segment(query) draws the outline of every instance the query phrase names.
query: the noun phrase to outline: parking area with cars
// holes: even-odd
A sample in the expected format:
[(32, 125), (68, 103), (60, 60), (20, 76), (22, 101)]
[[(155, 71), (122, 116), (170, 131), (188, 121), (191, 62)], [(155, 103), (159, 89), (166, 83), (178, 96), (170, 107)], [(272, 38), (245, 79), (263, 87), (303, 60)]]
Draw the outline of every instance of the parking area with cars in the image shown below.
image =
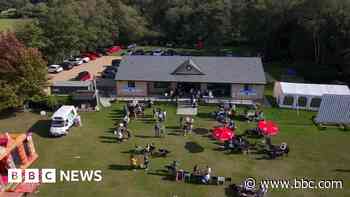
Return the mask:
[(101, 77), (103, 74), (105, 78), (109, 78), (114, 77), (112, 66), (112, 61), (117, 62), (122, 58), (119, 56), (103, 56), (91, 61), (78, 65), (74, 66), (72, 69), (68, 70), (61, 71), (57, 73), (49, 73), (49, 82), (52, 83), (58, 81), (62, 81), (81, 80), (77, 78), (81, 74), (80, 78), (85, 80), (85, 79), (90, 77), (83, 77), (89, 75), (87, 74), (83, 76), (82, 75), (84, 75), (79, 73), (84, 73), (88, 72), (91, 75), (97, 77)]

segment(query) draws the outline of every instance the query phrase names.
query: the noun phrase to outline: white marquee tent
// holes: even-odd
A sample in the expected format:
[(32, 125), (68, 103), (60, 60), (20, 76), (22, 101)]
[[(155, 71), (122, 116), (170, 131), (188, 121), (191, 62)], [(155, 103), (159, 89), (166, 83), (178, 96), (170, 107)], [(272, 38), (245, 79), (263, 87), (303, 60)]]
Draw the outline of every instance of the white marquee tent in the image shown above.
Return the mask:
[(323, 94), (339, 95), (350, 95), (350, 90), (348, 86), (344, 85), (338, 85), (316, 84), (295, 83), (281, 82), (276, 82), (274, 88), (274, 96), (279, 107), (290, 108), (295, 109), (299, 109), (318, 110), (320, 106), (322, 99)]

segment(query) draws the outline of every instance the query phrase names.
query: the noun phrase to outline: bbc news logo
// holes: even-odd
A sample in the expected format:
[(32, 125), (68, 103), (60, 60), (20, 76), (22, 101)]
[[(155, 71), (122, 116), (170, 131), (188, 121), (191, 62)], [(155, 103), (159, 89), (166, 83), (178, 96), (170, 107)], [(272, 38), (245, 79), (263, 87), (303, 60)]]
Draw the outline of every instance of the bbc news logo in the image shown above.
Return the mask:
[(26, 170), (18, 169), (8, 169), (8, 182), (11, 183), (45, 183), (68, 182), (101, 182), (103, 177), (102, 176), (102, 170), (67, 170), (45, 169), (24, 169)]

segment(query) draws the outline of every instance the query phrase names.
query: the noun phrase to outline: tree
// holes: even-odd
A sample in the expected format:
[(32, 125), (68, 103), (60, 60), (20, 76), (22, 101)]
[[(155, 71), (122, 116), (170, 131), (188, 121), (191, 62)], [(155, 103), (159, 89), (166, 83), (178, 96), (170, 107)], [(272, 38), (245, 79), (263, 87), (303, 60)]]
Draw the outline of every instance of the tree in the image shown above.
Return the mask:
[(14, 33), (8, 32), (2, 32), (0, 35), (0, 53), (2, 54), (0, 57), (0, 110), (22, 106), (24, 102), (30, 100), (35, 97), (42, 96), (44, 87), (45, 87), (47, 80), (46, 74), (47, 72), (46, 63), (43, 59), (40, 52), (37, 49), (25, 47), (16, 37)]
[(32, 48), (36, 48), (41, 49), (45, 48), (46, 44), (46, 38), (44, 37), (44, 33), (43, 29), (39, 26), (39, 24), (37, 20), (35, 20), (31, 22), (26, 24), (27, 25), (22, 26), (17, 29), (16, 30), (16, 36), (21, 42), (25, 44), (25, 46)]

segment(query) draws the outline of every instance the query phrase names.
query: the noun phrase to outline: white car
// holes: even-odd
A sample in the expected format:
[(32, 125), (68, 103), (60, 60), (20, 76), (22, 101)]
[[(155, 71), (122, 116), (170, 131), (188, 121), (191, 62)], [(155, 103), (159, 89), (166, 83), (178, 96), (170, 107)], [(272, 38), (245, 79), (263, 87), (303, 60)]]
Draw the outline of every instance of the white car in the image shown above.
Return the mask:
[(64, 60), (64, 62), (68, 62), (75, 66), (77, 66), (82, 64), (85, 62), (81, 59), (83, 58), (77, 58), (79, 57), (75, 58), (72, 58)]
[(153, 56), (161, 56), (164, 52), (163, 53), (162, 49), (156, 49), (152, 51)]
[(58, 73), (63, 71), (63, 70), (62, 66), (58, 65), (50, 65), (48, 68), (48, 72), (51, 73)]
[(83, 57), (80, 59), (84, 62), (82, 63), (87, 63), (91, 60), (90, 59), (89, 57)]

